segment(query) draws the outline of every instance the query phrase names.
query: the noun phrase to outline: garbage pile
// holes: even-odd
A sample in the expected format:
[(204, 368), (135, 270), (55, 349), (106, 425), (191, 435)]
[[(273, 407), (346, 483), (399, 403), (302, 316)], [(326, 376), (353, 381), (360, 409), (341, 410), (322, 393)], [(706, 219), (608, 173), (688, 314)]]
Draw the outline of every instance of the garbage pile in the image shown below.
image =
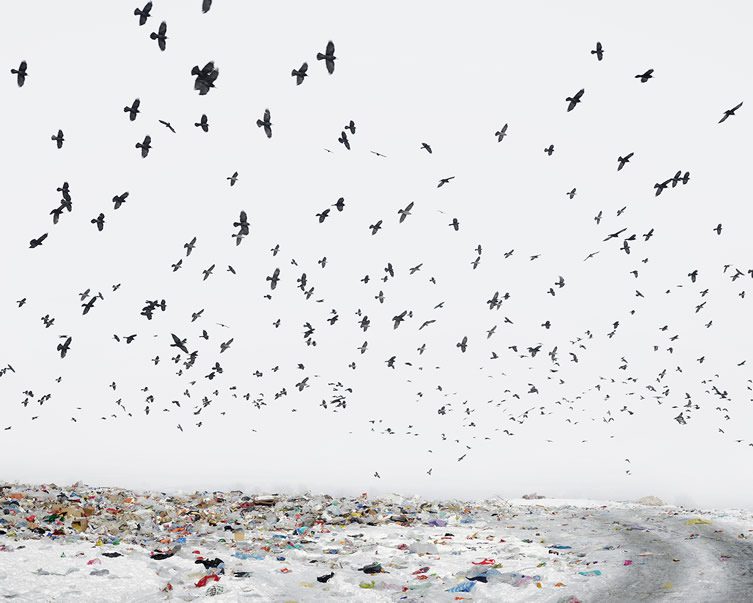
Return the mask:
[(583, 521), (598, 510), (572, 507), (547, 508), (538, 504), (514, 505), (500, 499), (473, 502), (425, 500), (394, 495), (380, 498), (315, 495), (251, 495), (239, 491), (172, 494), (89, 487), (79, 483), (72, 486), (0, 484), (0, 595), (22, 600), (189, 600), (210, 595), (229, 600), (320, 601), (325, 600), (450, 601), (472, 596), (484, 600), (527, 600), (536, 590), (549, 595), (535, 600), (576, 602), (593, 589), (593, 581), (622, 576), (647, 560), (630, 560), (614, 525), (584, 527)]

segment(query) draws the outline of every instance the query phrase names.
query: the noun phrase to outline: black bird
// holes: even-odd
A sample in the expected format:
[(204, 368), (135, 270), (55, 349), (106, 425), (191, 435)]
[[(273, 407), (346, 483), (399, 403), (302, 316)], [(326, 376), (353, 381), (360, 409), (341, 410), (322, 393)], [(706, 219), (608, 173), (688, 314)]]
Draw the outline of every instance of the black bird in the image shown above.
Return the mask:
[(117, 195), (112, 198), (112, 200), (115, 204), (114, 209), (118, 209), (125, 203), (128, 196), (129, 196), (129, 192), (126, 191), (126, 192), (120, 195)]
[(565, 99), (568, 103), (567, 112), (569, 112), (573, 110), (577, 104), (581, 102), (581, 99), (585, 91), (584, 89), (580, 89), (573, 97), (568, 97)]
[(271, 117), (269, 109), (265, 109), (263, 120), (259, 119), (256, 123), (258, 127), (263, 127), (266, 134), (268, 138), (272, 138), (272, 132), (271, 127), (272, 125), (271, 121)]
[(355, 135), (356, 131), (356, 126), (353, 120), (350, 120), (348, 126), (347, 124), (344, 128), (345, 130), (349, 130), (351, 133), (351, 135)]
[(451, 226), (452, 226), (456, 232), (459, 230), (459, 223), (457, 219), (458, 218), (453, 218), (452, 222), (448, 225)]
[(351, 148), (347, 135), (344, 131), (342, 131), (340, 137), (338, 138), (338, 142), (344, 145), (347, 150), (350, 150)]
[(124, 107), (123, 111), (126, 113), (129, 113), (129, 120), (134, 121), (139, 113), (140, 99), (136, 98), (130, 107), (128, 106)]
[(506, 123), (499, 131), (495, 132), (495, 136), (497, 137), (498, 142), (501, 142), (507, 134), (508, 124)]
[(97, 217), (89, 221), (91, 222), (89, 223), (96, 224), (98, 231), (102, 232), (104, 225), (105, 221), (105, 217), (103, 213), (100, 213)]
[(303, 83), (304, 79), (307, 75), (308, 63), (304, 62), (299, 69), (293, 69), (290, 75), (296, 78), (296, 85)]
[(398, 210), (398, 214), (400, 215), (399, 223), (402, 223), (407, 217), (407, 216), (411, 215), (411, 210), (414, 206), (414, 202), (411, 202), (403, 209)]
[(233, 223), (233, 227), (239, 228), (239, 232), (235, 235), (236, 239), (236, 246), (239, 245), (243, 237), (249, 235), (250, 230), (246, 212), (242, 210), (239, 216), (239, 221)]
[(142, 158), (146, 158), (148, 155), (151, 148), (151, 137), (148, 135), (146, 135), (142, 143), (136, 143), (135, 148), (141, 148), (141, 154)]
[(206, 114), (202, 114), (200, 121), (201, 122), (195, 123), (194, 122), (195, 127), (200, 127), (205, 133), (208, 132), (209, 128), (208, 120)]
[(467, 348), (467, 336), (464, 336), (461, 342), (457, 343), (456, 346), (457, 347), (461, 350), (464, 354)]
[(203, 281), (206, 281), (210, 275), (212, 275), (215, 267), (215, 263), (208, 268), (202, 271), (204, 276)]
[(713, 230), (718, 234), (716, 235), (720, 235), (722, 230), (722, 225), (720, 222)]
[(153, 40), (157, 40), (159, 49), (163, 52), (166, 48), (166, 42), (167, 38), (166, 34), (167, 28), (166, 22), (163, 21), (159, 27), (158, 32), (152, 32), (149, 37)]
[(213, 0), (202, 0), (202, 13), (207, 13), (211, 9), (212, 1)]
[(57, 133), (57, 135), (53, 135), (50, 140), (56, 141), (57, 147), (59, 149), (61, 149), (63, 145), (64, 139), (63, 131), (60, 128)]
[(160, 123), (169, 129), (172, 133), (176, 133), (176, 132), (170, 123), (170, 122), (165, 121), (160, 119), (159, 122)]
[(270, 282), (270, 284), (271, 290), (275, 290), (276, 287), (280, 279), (279, 276), (280, 272), (280, 268), (276, 268), (272, 276), (268, 276), (266, 277), (266, 281)]
[(340, 197), (334, 205), (333, 203), (333, 207), (336, 207), (339, 212), (343, 211), (345, 206), (345, 202), (343, 197)]
[(201, 70), (197, 64), (191, 70), (191, 75), (197, 76), (196, 77), (194, 85), (194, 89), (198, 91), (200, 95), (206, 95), (210, 89), (215, 87), (214, 83), (218, 77), (219, 73), (219, 69), (216, 68), (213, 61), (209, 61)]
[(617, 171), (623, 170), (622, 169), (626, 163), (628, 163), (634, 154), (634, 152), (632, 152), (624, 156), (619, 156), (618, 159), (618, 164)]
[[(742, 101), (731, 109), (725, 110), (722, 117), (718, 123), (721, 123), (727, 120), (727, 117), (734, 116), (736, 111), (743, 105)], [(21, 77), (19, 74), (19, 86), (23, 85), (22, 84)], [(21, 65), (25, 67), (25, 61)]]
[(654, 69), (648, 69), (648, 70), (643, 73), (644, 74), (639, 74), (635, 76), (636, 79), (640, 79), (641, 83), (646, 83), (650, 79), (652, 79), (653, 75)]
[(183, 245), (186, 250), (186, 257), (190, 256), (191, 253), (196, 246), (197, 237), (193, 237), (193, 239), (189, 242)]
[(454, 175), (453, 177), (441, 178), (438, 184), (437, 188), (439, 188), (448, 183), (453, 179), (455, 178)]
[(62, 186), (63, 187), (58, 187), (56, 190), (62, 194), (64, 200), (67, 201), (71, 201), (69, 185), (68, 182), (64, 182)]
[(370, 227), (372, 236), (376, 234), (381, 228), (382, 222), (382, 220), (378, 220), (376, 224), (373, 224), (369, 226)]
[(394, 323), (393, 329), (397, 329), (399, 325), (402, 321), (403, 322), (408, 312), (409, 311), (405, 310), (400, 314), (395, 316), (392, 319)]
[(61, 216), (64, 209), (64, 205), (60, 205), (59, 207), (53, 209), (50, 213), (53, 217), (53, 224), (57, 224), (59, 220), (60, 215)]
[(603, 59), (604, 51), (601, 42), (597, 41), (595, 49), (590, 51), (592, 55), (596, 55), (598, 61), (601, 61)]
[(28, 75), (27, 70), (27, 62), (24, 60), (22, 60), (17, 69), (11, 69), (10, 72), (17, 76), (17, 83), (18, 87), (23, 87), (25, 80)]
[(60, 337), (67, 340), (65, 342), (57, 345), (57, 349), (60, 353), (61, 359), (65, 357), (69, 350), (72, 341), (72, 337), (62, 336)]
[(235, 171), (232, 176), (225, 178), (230, 181), (230, 187), (234, 186), (238, 179), (238, 173), (239, 172)]
[(420, 148), (425, 150), (430, 154), (434, 153), (433, 152), (431, 146), (427, 143), (423, 142)]
[(142, 26), (146, 24), (148, 18), (151, 17), (150, 11), (151, 11), (153, 4), (150, 0), (144, 7), (143, 9), (136, 8), (134, 11), (134, 15), (139, 17), (139, 25)]
[(320, 224), (323, 223), (328, 216), (330, 211), (329, 209), (324, 209), (321, 213), (317, 213), (316, 216), (317, 217)]
[(572, 200), (576, 194), (576, 188), (573, 188), (572, 190), (566, 193), (566, 197), (567, 196)]
[(335, 49), (334, 43), (330, 40), (327, 44), (325, 53), (317, 53), (317, 60), (324, 60), (326, 65), (327, 71), (331, 74), (335, 73), (334, 72), (336, 56), (334, 55)]
[(549, 147), (545, 148), (544, 151), (548, 156), (551, 156), (553, 154), (554, 150), (554, 145), (550, 144)]
[(48, 234), (44, 232), (44, 234), (37, 238), (30, 241), (30, 248), (32, 249), (42, 245), (43, 241), (47, 238)]
[(171, 333), (172, 338), (174, 342), (169, 347), (175, 347), (179, 349), (186, 354), (190, 354), (186, 346), (186, 339), (179, 339), (176, 335)]

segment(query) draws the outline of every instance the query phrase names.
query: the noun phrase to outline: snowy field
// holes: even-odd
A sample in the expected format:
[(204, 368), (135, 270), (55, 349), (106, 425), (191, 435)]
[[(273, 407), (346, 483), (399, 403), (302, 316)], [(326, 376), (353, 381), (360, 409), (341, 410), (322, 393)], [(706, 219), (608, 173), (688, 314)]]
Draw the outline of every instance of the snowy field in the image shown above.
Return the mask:
[(202, 493), (183, 497), (102, 489), (26, 488), (6, 489), (0, 526), (0, 595), (10, 600), (88, 602), (191, 600), (211, 596), (220, 601), (537, 601), (548, 602), (659, 601), (750, 602), (753, 585), (753, 513), (741, 511), (706, 511), (628, 503), (558, 500), (425, 501), (415, 498), (252, 497), (234, 493)]

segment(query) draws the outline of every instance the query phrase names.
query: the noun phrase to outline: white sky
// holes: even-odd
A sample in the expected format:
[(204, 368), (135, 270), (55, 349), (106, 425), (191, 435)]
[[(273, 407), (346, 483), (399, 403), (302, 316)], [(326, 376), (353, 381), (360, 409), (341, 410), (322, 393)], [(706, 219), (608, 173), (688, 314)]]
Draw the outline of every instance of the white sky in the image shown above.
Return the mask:
[[(367, 9), (353, 3), (251, 3), (217, 0), (205, 16), (198, 2), (157, 0), (148, 24), (139, 28), (133, 2), (15, 3), (3, 11), (8, 26), (1, 40), (4, 186), (0, 247), (4, 263), (0, 359), (17, 370), (0, 377), (1, 426), (0, 477), (32, 481), (73, 481), (164, 489), (231, 487), (377, 493), (394, 490), (440, 496), (518, 495), (533, 489), (552, 496), (619, 498), (655, 494), (673, 502), (753, 506), (753, 492), (745, 479), (752, 458), (750, 274), (732, 283), (729, 275), (752, 268), (749, 205), (751, 46), (748, 3), (635, 2), (617, 7), (599, 2), (494, 3), (382, 2)], [(200, 351), (196, 366), (179, 378), (172, 362), (171, 331)], [(194, 91), (190, 68), (210, 60), (221, 70), (215, 89), (202, 98)], [(353, 389), (345, 411), (319, 408), (336, 380)], [(74, 207), (53, 227), (50, 216), (63, 180), (70, 183)], [(691, 181), (654, 198), (652, 184), (689, 169)], [(241, 208), (248, 213), (252, 234), (237, 248), (230, 236)], [(603, 237), (622, 228), (637, 236), (629, 256)], [(333, 39), (338, 65), (332, 77), (315, 57)], [(146, 299), (165, 299), (168, 307), (150, 322), (138, 314)], [(683, 427), (674, 422), (687, 393), (700, 407)], [(105, 297), (82, 317), (78, 293), (89, 288)], [(168, 25), (167, 50), (162, 53), (148, 36), (164, 19)], [(177, 274), (169, 269), (194, 235), (199, 245)], [(320, 225), (314, 216), (342, 196), (347, 207)], [(349, 153), (336, 140), (350, 118), (358, 125)], [(29, 78), (21, 90), (8, 70), (27, 59)], [(274, 134), (269, 141), (255, 123), (270, 107)], [(63, 333), (74, 337), (70, 354), (62, 361), (54, 349)], [(307, 302), (295, 285), (302, 271), (317, 291)], [(282, 279), (270, 302), (265, 278), (278, 266)], [(484, 302), (497, 290), (512, 297), (492, 313)], [(142, 113), (131, 123), (121, 109), (139, 96)], [(306, 60), (310, 75), (299, 88), (289, 74)], [(542, 343), (542, 352), (532, 360), (509, 351)], [(151, 134), (153, 151), (143, 160), (133, 145)], [(304, 345), (302, 333), (305, 321), (315, 326), (316, 348)], [(568, 114), (564, 98), (585, 89), (582, 103)], [(394, 331), (390, 318), (408, 308), (415, 315)], [(414, 214), (398, 226), (397, 210), (414, 201)], [(569, 343), (589, 329), (594, 335), (583, 350)], [(128, 203), (114, 212), (110, 198), (128, 190)], [(239, 396), (245, 392), (268, 403), (259, 411)], [(204, 112), (210, 119), (209, 135), (192, 126)], [(748, 102), (724, 124), (716, 125), (724, 110)], [(373, 322), (365, 335), (358, 327), (358, 308)], [(102, 211), (107, 221), (102, 234), (88, 221)], [(616, 158), (633, 150), (632, 162), (616, 173)], [(659, 406), (645, 386), (670, 391)], [(655, 78), (643, 85), (633, 75), (653, 67)], [(214, 400), (197, 418), (192, 413), (205, 394)], [(211, 382), (204, 377), (218, 360), (225, 371)], [(28, 249), (29, 239), (50, 232), (42, 248)], [(602, 63), (589, 53), (599, 39), (606, 50)], [(62, 151), (49, 138), (60, 127), (66, 135)], [(567, 284), (552, 297), (546, 293), (560, 274)], [(139, 334), (131, 345), (114, 342), (114, 335)], [(379, 280), (388, 261), (395, 267), (395, 279)], [(470, 269), (478, 243), (484, 247), (478, 270)], [(300, 394), (293, 385), (307, 375), (312, 386)], [(373, 238), (367, 227), (380, 218), (385, 228)], [(707, 393), (711, 379), (731, 400)], [(498, 144), (494, 132), (509, 122), (508, 137)], [(539, 406), (522, 424), (509, 419)], [(216, 274), (202, 283), (202, 270), (213, 264)], [(231, 189), (225, 178), (238, 170), (240, 181)], [(232, 337), (233, 346), (220, 356), (219, 343)], [(334, 308), (341, 318), (333, 327), (325, 321)], [(49, 313), (56, 323), (47, 330), (39, 318)], [(465, 336), (470, 340), (464, 355), (454, 345)], [(148, 394), (156, 396), (148, 417), (143, 411)], [(545, 354), (557, 345), (559, 368)], [(367, 339), (370, 347), (363, 357), (354, 349)], [(36, 397), (25, 408), (21, 403), (30, 388)], [(705, 288), (707, 307), (694, 314)], [(191, 325), (191, 313), (202, 308), (205, 315)], [(396, 354), (396, 371), (383, 362)], [(133, 417), (114, 405), (119, 397)], [(156, 120), (171, 121), (175, 135)], [(438, 179), (456, 176), (439, 190)]]

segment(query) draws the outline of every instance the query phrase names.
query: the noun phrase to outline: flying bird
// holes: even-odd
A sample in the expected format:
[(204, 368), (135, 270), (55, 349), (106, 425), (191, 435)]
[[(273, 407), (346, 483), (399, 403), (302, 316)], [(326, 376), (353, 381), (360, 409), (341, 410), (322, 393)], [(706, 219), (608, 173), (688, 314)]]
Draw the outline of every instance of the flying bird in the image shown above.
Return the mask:
[(56, 142), (57, 148), (60, 149), (62, 148), (64, 140), (64, 136), (63, 132), (60, 128), (56, 135), (51, 136), (51, 140)]
[(129, 192), (126, 191), (120, 195), (117, 195), (112, 198), (112, 200), (115, 204), (114, 209), (118, 209), (125, 203), (128, 196), (129, 196)]
[(44, 234), (37, 238), (30, 241), (30, 248), (32, 249), (42, 245), (43, 241), (47, 238), (48, 234), (44, 232)]
[(500, 142), (504, 139), (507, 134), (508, 125), (507, 123), (499, 130), (495, 132), (495, 136), (497, 137), (497, 141)]
[(338, 142), (344, 145), (347, 150), (351, 150), (351, 148), (349, 140), (347, 135), (344, 130), (343, 132), (342, 130), (340, 137), (338, 138)]
[(585, 91), (584, 89), (580, 89), (574, 96), (565, 98), (565, 101), (568, 102), (567, 113), (573, 110), (577, 104), (579, 104), (583, 95)]
[(645, 83), (649, 81), (648, 80), (653, 78), (653, 75), (654, 69), (649, 69), (642, 74), (635, 75), (635, 79), (640, 79), (641, 83)]
[(136, 117), (140, 112), (139, 108), (140, 104), (140, 99), (136, 98), (132, 103), (130, 107), (128, 106), (124, 107), (123, 111), (129, 114), (129, 121), (135, 121)]
[[(724, 111), (724, 113), (722, 117), (718, 123), (722, 123), (730, 117), (735, 115), (737, 110), (743, 105), (742, 101), (732, 108)], [(25, 66), (25, 62), (21, 64)], [(19, 86), (22, 85), (19, 81)]]
[(166, 48), (166, 42), (167, 38), (166, 34), (167, 28), (166, 22), (163, 21), (159, 27), (158, 32), (152, 32), (149, 37), (153, 40), (157, 40), (159, 49), (164, 52)]
[(90, 224), (91, 223), (96, 225), (99, 232), (101, 232), (103, 229), (105, 221), (105, 217), (103, 213), (100, 213), (97, 217), (90, 220)]
[(153, 4), (150, 0), (142, 9), (136, 8), (134, 11), (134, 15), (139, 17), (139, 25), (142, 26), (146, 24), (148, 18), (151, 17), (150, 11), (151, 11)]
[(407, 216), (411, 215), (411, 210), (414, 206), (414, 202), (411, 202), (403, 209), (398, 210), (398, 214), (400, 215), (399, 223), (402, 223), (407, 217)]
[(16, 77), (18, 87), (23, 87), (26, 77), (28, 77), (27, 66), (27, 62), (24, 60), (22, 60), (19, 65), (18, 69), (11, 69), (10, 72), (18, 77)]
[(290, 75), (296, 78), (296, 85), (303, 83), (305, 77), (307, 77), (308, 63), (304, 62), (299, 69), (293, 69)]
[(263, 119), (259, 119), (256, 123), (259, 128), (263, 127), (265, 133), (267, 137), (271, 139), (272, 135), (272, 131), (271, 127), (272, 125), (271, 121), (271, 117), (269, 109), (265, 109)]
[(335, 49), (334, 43), (332, 41), (328, 41), (326, 48), (325, 53), (317, 53), (317, 60), (324, 60), (327, 70), (330, 74), (334, 74), (336, 56), (334, 55)]
[(420, 148), (425, 150), (430, 154), (434, 153), (433, 152), (431, 146), (427, 143), (423, 142)]
[(199, 122), (194, 123), (195, 127), (197, 127), (201, 128), (204, 133), (208, 132), (209, 128), (208, 118), (207, 118), (206, 114), (202, 114), (202, 115)]
[(170, 122), (165, 121), (160, 119), (159, 122), (160, 123), (170, 130), (172, 133), (176, 133), (175, 129), (173, 127)]
[(618, 160), (618, 164), (617, 171), (621, 171), (625, 165), (627, 163), (628, 163), (633, 156), (635, 152), (630, 152), (630, 153), (623, 157), (624, 156), (619, 156), (617, 162)]
[(593, 55), (596, 55), (597, 60), (600, 61), (603, 59), (604, 52), (603, 47), (601, 43), (597, 41), (596, 46), (597, 47), (589, 52)]
[(141, 154), (142, 158), (146, 158), (150, 152), (151, 146), (151, 137), (148, 135), (146, 135), (142, 143), (136, 143), (135, 148), (141, 148)]

